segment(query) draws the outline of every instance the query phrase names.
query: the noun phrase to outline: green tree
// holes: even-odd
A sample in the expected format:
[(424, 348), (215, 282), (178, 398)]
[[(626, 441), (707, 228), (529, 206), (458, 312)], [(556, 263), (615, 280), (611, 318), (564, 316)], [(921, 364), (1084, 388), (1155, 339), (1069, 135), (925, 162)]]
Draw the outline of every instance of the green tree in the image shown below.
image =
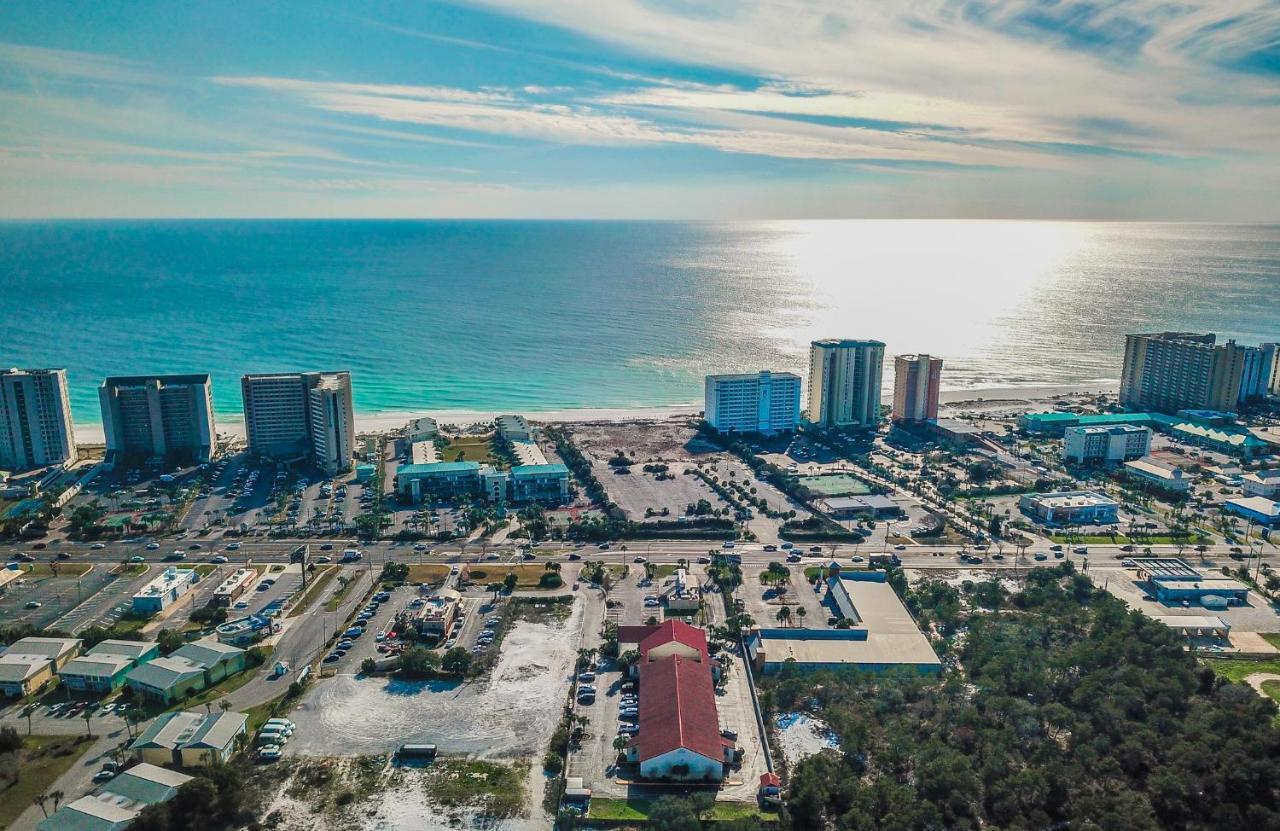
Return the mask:
[(456, 675), (464, 675), (470, 667), (472, 659), (471, 655), (464, 647), (455, 647), (446, 652), (441, 662), (441, 666), (444, 671)]

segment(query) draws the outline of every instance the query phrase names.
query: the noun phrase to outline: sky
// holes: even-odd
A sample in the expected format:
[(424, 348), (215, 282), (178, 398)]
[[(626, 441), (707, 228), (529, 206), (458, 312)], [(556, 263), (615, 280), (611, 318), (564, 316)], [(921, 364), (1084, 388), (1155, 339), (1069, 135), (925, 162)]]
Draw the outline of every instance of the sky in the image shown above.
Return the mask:
[(0, 6), (0, 218), (97, 217), (1004, 218), (1280, 222), (1280, 0), (870, 0), (482, 0), (154, 2), (150, 0), (8, 0)]

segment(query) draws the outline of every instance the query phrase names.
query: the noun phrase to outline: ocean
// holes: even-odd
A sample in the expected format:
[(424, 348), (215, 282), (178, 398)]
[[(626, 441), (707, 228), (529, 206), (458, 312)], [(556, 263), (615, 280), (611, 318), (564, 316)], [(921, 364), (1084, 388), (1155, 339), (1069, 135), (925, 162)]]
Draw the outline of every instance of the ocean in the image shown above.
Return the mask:
[(971, 221), (648, 222), (426, 221), (97, 221), (0, 223), (0, 365), (67, 368), (77, 422), (98, 422), (97, 386), (105, 375), (209, 372), (219, 416), (240, 415), (239, 375), (246, 372), (350, 369), (358, 413), (665, 407), (701, 402), (703, 374), (767, 369), (806, 372), (808, 341), (824, 336), (885, 340), (888, 353), (924, 352), (944, 358), (944, 389), (1114, 382), (1118, 378), (1125, 332), (1174, 329), (1211, 331), (1249, 343), (1280, 339), (1280, 226)]

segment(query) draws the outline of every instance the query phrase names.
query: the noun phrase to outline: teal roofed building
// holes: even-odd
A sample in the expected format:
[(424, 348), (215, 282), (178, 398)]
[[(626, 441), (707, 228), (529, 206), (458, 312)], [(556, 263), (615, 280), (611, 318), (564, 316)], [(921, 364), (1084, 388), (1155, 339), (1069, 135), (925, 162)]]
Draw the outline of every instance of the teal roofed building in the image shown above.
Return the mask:
[(481, 465), (473, 461), (461, 461), (402, 465), (396, 470), (395, 489), (401, 496), (417, 502), (427, 498), (450, 498), (475, 494), (482, 490)]
[(536, 502), (544, 504), (561, 504), (569, 500), (569, 470), (564, 464), (537, 464), (512, 466), (510, 473), (511, 495), (513, 503)]

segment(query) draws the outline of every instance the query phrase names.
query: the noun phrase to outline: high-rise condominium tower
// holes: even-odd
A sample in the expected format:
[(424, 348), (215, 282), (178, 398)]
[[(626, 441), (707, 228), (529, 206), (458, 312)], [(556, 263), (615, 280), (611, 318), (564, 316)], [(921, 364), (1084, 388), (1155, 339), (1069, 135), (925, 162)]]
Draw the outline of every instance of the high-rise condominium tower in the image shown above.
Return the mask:
[(895, 376), (892, 418), (895, 422), (916, 422), (937, 419), (938, 413), (940, 381), (943, 361), (925, 354), (915, 355), (900, 355), (895, 357)]
[(794, 431), (798, 425), (801, 395), (801, 378), (793, 373), (762, 371), (758, 373), (706, 376), (704, 414), (708, 423), (720, 432), (752, 432), (766, 434)]
[(0, 369), (0, 468), (18, 470), (74, 462), (77, 455), (67, 389), (65, 369)]
[(879, 424), (884, 343), (872, 340), (825, 339), (811, 342), (808, 401), (808, 421), (823, 427), (872, 427)]
[(210, 461), (216, 448), (216, 434), (212, 402), (210, 376), (206, 374), (108, 377), (100, 387), (99, 394), (109, 463), (136, 462), (156, 458), (172, 461), (203, 463)]
[(1232, 411), (1248, 393), (1246, 381), (1250, 375), (1260, 374), (1261, 349), (1237, 345), (1233, 340), (1219, 345), (1214, 334), (1165, 332), (1161, 333), (1127, 335), (1121, 381), (1120, 402), (1126, 407), (1173, 413), (1183, 409), (1204, 409)]
[(309, 459), (328, 475), (351, 468), (354, 449), (354, 420), (350, 372), (285, 373), (246, 375), (241, 378), (246, 427), (250, 452), (265, 458), (295, 461)]

